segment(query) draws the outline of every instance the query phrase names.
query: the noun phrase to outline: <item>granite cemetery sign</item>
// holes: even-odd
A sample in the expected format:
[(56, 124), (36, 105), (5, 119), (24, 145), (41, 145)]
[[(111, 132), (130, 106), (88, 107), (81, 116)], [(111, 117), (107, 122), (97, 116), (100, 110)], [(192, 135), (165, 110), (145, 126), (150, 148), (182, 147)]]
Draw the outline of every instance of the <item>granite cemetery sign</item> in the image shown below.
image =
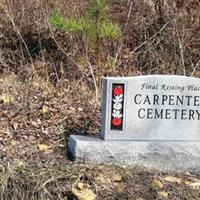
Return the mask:
[(200, 141), (200, 79), (176, 76), (139, 76), (141, 77), (119, 78), (106, 78), (104, 81), (105, 94), (104, 92), (104, 101), (102, 131), (102, 136), (105, 140), (107, 139), (114, 140), (118, 139), (123, 140), (188, 140)]
[(92, 138), (80, 136), (71, 136), (69, 142), (69, 148), (76, 160), (82, 160), (98, 162), (111, 162), (125, 164), (136, 164), (163, 169), (176, 170), (182, 170), (197, 169), (200, 165), (200, 79), (181, 76), (173, 76), (152, 75), (148, 76), (128, 77), (119, 78), (115, 77), (104, 78), (103, 112), (102, 113), (101, 138)]

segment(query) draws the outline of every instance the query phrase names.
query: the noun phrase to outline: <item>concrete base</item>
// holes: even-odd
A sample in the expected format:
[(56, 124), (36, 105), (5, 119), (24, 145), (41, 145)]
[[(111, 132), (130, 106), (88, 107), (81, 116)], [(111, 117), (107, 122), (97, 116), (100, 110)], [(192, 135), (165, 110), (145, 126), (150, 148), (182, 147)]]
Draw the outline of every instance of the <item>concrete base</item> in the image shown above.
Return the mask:
[(166, 171), (191, 171), (200, 172), (200, 142), (189, 142), (181, 141), (183, 142), (169, 141), (105, 141), (99, 138), (73, 135), (71, 135), (69, 139), (69, 145), (68, 143), (69, 153), (71, 154), (75, 161), (80, 161), (98, 164), (102, 163), (107, 164), (109, 163), (130, 166), (136, 165)]

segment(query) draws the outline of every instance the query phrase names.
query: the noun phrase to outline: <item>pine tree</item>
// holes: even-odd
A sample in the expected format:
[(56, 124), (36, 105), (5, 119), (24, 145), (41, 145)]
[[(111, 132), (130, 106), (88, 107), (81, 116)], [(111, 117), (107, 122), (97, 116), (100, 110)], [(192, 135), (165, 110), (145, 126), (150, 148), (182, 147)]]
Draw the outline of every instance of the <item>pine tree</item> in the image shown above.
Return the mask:
[(90, 44), (89, 47), (93, 49), (94, 47), (98, 61), (97, 62), (99, 63), (100, 56), (100, 52), (99, 52), (101, 47), (100, 40), (105, 39), (111, 41), (119, 39), (121, 35), (121, 30), (118, 24), (112, 22), (108, 20), (108, 15), (109, 9), (107, 0), (92, 0), (89, 6), (88, 12), (83, 16), (78, 19), (74, 18), (64, 19), (62, 15), (56, 12), (51, 15), (50, 21), (53, 26), (59, 29), (62, 29), (75, 35), (77, 35), (81, 37), (85, 36)]

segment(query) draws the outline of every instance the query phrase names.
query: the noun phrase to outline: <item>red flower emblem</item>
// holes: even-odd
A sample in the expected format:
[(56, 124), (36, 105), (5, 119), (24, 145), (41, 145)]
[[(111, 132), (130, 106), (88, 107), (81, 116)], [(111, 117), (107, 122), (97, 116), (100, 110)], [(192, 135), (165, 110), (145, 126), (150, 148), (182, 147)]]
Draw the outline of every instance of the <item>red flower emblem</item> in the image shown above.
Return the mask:
[(114, 88), (114, 93), (115, 95), (119, 95), (123, 94), (123, 88), (119, 86), (118, 86)]
[(112, 120), (112, 124), (115, 126), (118, 126), (122, 124), (122, 120), (119, 118), (115, 118)]

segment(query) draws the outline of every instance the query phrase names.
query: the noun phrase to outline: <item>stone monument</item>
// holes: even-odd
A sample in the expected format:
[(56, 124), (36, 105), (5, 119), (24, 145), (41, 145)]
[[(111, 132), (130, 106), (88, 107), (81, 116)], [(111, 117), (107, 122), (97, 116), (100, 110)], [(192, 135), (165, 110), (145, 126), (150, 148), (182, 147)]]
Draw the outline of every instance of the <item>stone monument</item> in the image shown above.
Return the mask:
[(103, 109), (102, 116), (101, 133), (99, 138), (88, 137), (84, 136), (70, 136), (69, 141), (69, 150), (71, 154), (76, 161), (82, 161), (96, 163), (111, 163), (125, 165), (136, 165), (159, 169), (161, 170), (184, 171), (200, 170), (200, 79), (183, 76), (167, 75), (149, 75), (147, 76), (125, 77), (109, 77), (104, 79)]

